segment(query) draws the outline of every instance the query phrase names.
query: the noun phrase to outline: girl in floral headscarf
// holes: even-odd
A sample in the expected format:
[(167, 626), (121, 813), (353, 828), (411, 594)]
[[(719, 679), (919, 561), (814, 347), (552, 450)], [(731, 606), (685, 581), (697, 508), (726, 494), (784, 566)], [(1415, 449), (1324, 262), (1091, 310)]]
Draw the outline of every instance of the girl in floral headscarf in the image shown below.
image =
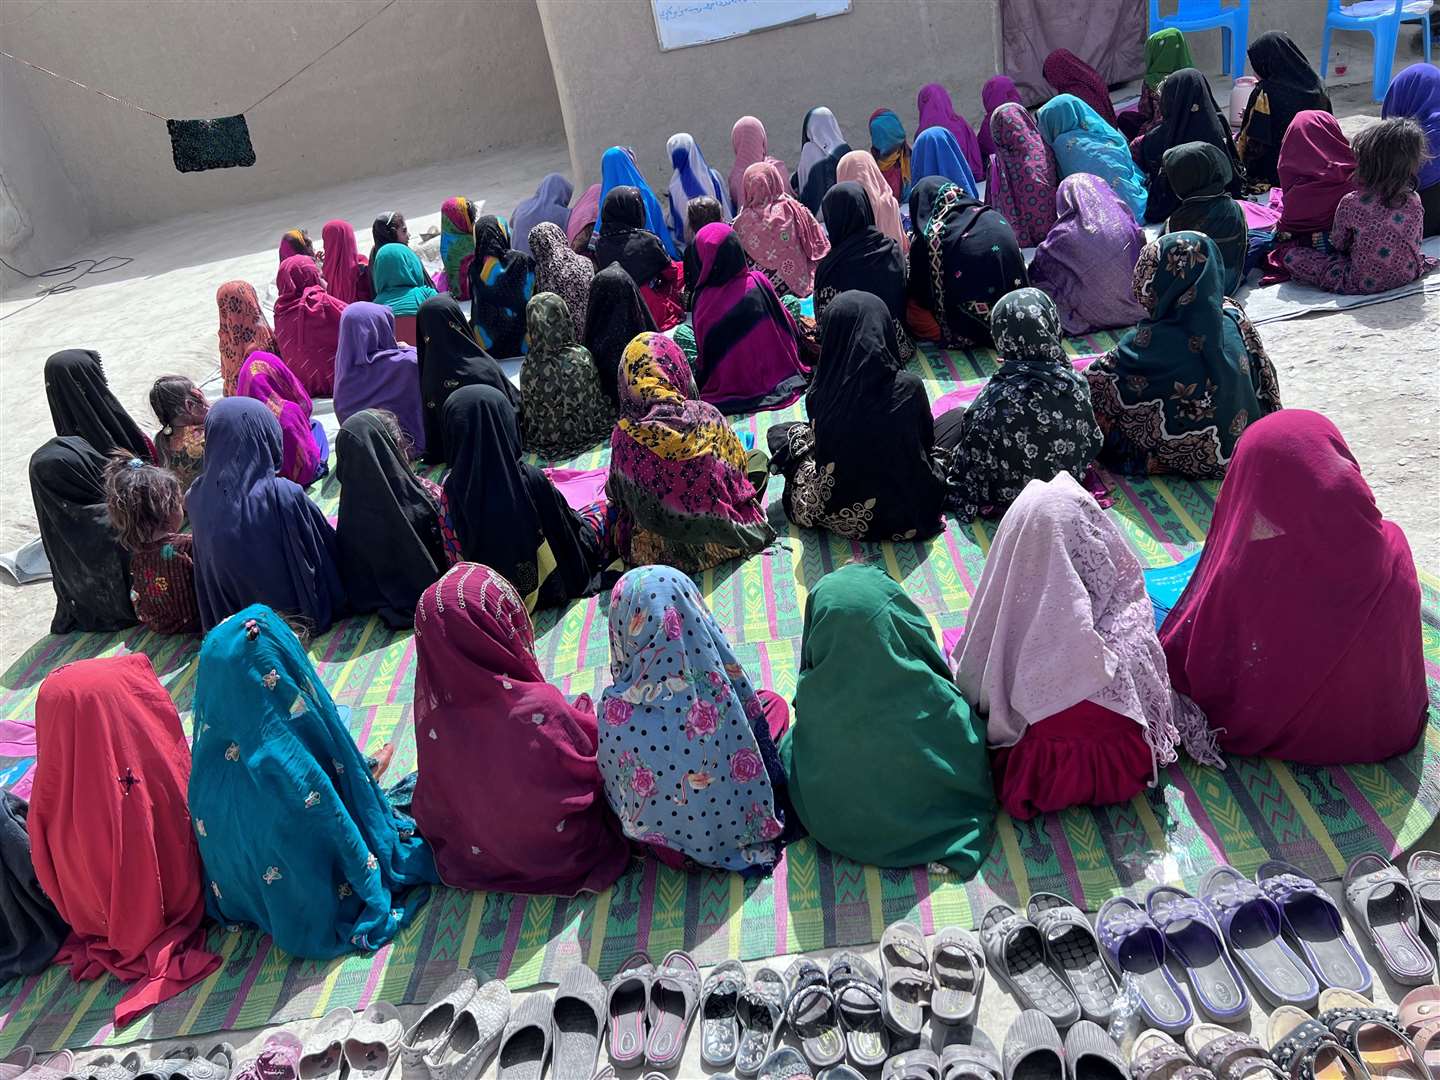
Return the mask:
[(587, 349), (576, 342), (573, 321), (565, 301), (554, 293), (539, 293), (527, 303), (526, 314), (530, 349), (520, 370), (521, 399), (527, 402), (521, 425), (525, 449), (556, 459), (593, 447), (610, 434), (616, 410), (603, 391), (596, 366)]
[(257, 350), (279, 355), (280, 350), (273, 331), (262, 310), (255, 289), (248, 281), (237, 280), (224, 283), (217, 290), (216, 298), (219, 316), (219, 338), (220, 367), (225, 397), (234, 395), (239, 370), (246, 357)]
[(475, 223), (473, 202), (465, 197), (451, 197), (442, 204), (440, 219), (440, 251), (449, 292), (459, 300), (469, 299), (469, 269), (475, 253), (474, 227)]
[(990, 160), (986, 199), (1009, 221), (1021, 247), (1033, 247), (1043, 241), (1056, 220), (1056, 191), (1059, 181), (1055, 158), (1043, 139), (1032, 115), (1020, 105), (1005, 103), (996, 110), (991, 119), (992, 133), (996, 149)]

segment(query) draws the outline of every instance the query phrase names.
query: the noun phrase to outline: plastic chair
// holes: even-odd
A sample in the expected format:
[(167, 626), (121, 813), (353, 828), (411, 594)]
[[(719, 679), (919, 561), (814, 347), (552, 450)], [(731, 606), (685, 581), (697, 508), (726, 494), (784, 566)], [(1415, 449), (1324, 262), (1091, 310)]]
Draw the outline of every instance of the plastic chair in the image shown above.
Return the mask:
[(1152, 34), (1163, 28), (1173, 28), (1186, 32), (1219, 28), (1222, 33), (1222, 71), (1237, 78), (1245, 72), (1248, 37), (1250, 0), (1240, 0), (1237, 7), (1223, 7), (1220, 0), (1177, 0), (1177, 11), (1171, 16), (1162, 16), (1160, 12), (1160, 0), (1149, 0), (1149, 32)]
[(1383, 99), (1390, 84), (1400, 25), (1405, 21), (1421, 22), (1424, 55), (1427, 62), (1431, 60), (1430, 0), (1392, 0), (1364, 0), (1343, 8), (1340, 0), (1329, 0), (1322, 40), (1320, 75), (1323, 81), (1327, 72), (1332, 30), (1337, 29), (1371, 33), (1375, 43), (1372, 84), (1373, 99), (1378, 102)]

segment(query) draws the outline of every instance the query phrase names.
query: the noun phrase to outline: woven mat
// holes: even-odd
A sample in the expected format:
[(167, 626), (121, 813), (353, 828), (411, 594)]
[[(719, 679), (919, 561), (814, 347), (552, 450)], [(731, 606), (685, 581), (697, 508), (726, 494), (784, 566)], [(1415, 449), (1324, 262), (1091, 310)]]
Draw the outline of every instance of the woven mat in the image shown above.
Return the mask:
[[(1386, 764), (1320, 769), (1233, 757), (1225, 772), (1182, 763), (1167, 769), (1158, 787), (1122, 806), (1071, 810), (1023, 823), (1001, 816), (997, 843), (977, 878), (964, 882), (937, 866), (886, 871), (840, 859), (806, 839), (790, 847), (772, 878), (749, 882), (732, 873), (685, 874), (640, 860), (605, 894), (569, 900), (438, 890), (416, 922), (380, 952), (321, 963), (294, 960), (257, 932), (211, 929), (209, 945), (225, 958), (220, 972), (122, 1030), (110, 1023), (122, 987), (112, 978), (79, 985), (59, 968), (0, 987), (0, 1057), (23, 1041), (41, 1049), (200, 1034), (320, 1016), (338, 1004), (360, 1009), (371, 1000), (423, 1001), (458, 963), (504, 978), (516, 989), (555, 981), (569, 965), (585, 962), (607, 979), (634, 949), (690, 949), (702, 967), (730, 957), (754, 959), (828, 947), (874, 943), (887, 923), (909, 917), (927, 932), (950, 924), (971, 927), (997, 898), (1019, 905), (1035, 890), (1055, 891), (1092, 911), (1117, 892), (1139, 895), (1160, 881), (1196, 886), (1204, 872), (1226, 861), (1249, 873), (1267, 858), (1285, 858), (1319, 879), (1336, 879), (1349, 859), (1371, 849), (1397, 854), (1419, 838), (1440, 811), (1440, 704), (1434, 704), (1423, 746)], [(778, 512), (778, 481), (769, 497), (782, 540), (761, 556), (720, 566), (698, 579), (712, 609), (752, 676), (787, 697), (794, 692), (806, 595), (821, 576), (855, 556), (878, 558), (931, 618), (937, 634), (962, 626), (994, 526), (950, 522), (944, 535), (926, 543), (863, 545), (791, 527)], [(392, 738), (397, 747), (392, 776), (413, 768), (413, 641), (372, 619), (350, 619), (313, 643), (311, 654), (336, 701), (349, 705), (356, 740), (372, 750)], [(0, 733), (31, 722), (38, 682), (60, 663), (129, 649), (148, 652), (184, 716), (192, 705), (197, 641), (136, 632), (42, 638), (0, 680)], [(1146, 565), (1165, 565), (1194, 551), (1210, 520), (1217, 485), (1170, 479), (1123, 482), (1109, 476), (1116, 500), (1112, 514)], [(541, 667), (570, 694), (597, 693), (607, 680), (606, 596), (537, 618)], [(993, 352), (950, 353), (927, 349), (913, 363), (935, 398), (985, 377), (994, 367)], [(1440, 703), (1440, 583), (1423, 577), (1427, 669), (1433, 703)], [(804, 415), (800, 404), (788, 410), (736, 421), (760, 446), (771, 423)], [(23, 792), (33, 759), (0, 757), (0, 783)], [(1104, 334), (1066, 341), (1074, 356), (1106, 350), (1114, 339)], [(332, 476), (317, 495), (326, 512), (333, 515), (339, 488)], [(588, 469), (604, 462), (597, 450), (567, 464)]]

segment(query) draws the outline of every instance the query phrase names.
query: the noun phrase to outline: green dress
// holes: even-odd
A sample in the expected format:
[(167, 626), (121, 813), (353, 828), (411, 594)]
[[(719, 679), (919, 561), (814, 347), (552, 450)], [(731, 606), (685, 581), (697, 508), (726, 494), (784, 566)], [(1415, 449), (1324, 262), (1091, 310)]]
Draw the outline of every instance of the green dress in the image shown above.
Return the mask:
[(976, 871), (992, 845), (997, 810), (983, 731), (957, 688), (925, 615), (881, 568), (851, 563), (822, 578), (808, 597), (793, 725), (779, 746), (795, 810), (815, 839), (836, 853), (862, 863), (899, 868), (940, 861), (967, 878)]

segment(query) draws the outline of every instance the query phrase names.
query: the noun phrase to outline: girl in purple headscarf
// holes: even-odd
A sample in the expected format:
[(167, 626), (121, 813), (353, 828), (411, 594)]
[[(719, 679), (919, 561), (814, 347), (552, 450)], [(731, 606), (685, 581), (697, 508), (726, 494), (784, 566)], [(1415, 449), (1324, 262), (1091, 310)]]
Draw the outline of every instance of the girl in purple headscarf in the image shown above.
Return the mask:
[(294, 374), (279, 357), (267, 352), (253, 352), (241, 367), (237, 381), (237, 396), (252, 398), (263, 403), (276, 418), (282, 430), (282, 455), (278, 470), (279, 475), (305, 487), (326, 474), (329, 448), (327, 436), (318, 420), (313, 419), (311, 398)]
[(568, 206), (573, 193), (573, 185), (569, 179), (558, 173), (549, 173), (542, 180), (535, 195), (523, 201), (516, 207), (509, 220), (512, 238), (511, 245), (515, 250), (530, 254), (529, 239), (530, 230), (540, 222), (549, 221), (565, 229), (570, 215)]
[(395, 338), (394, 314), (384, 305), (358, 301), (347, 307), (340, 320), (333, 401), (337, 417), (342, 425), (354, 414), (367, 409), (384, 409), (394, 414), (410, 443), (411, 458), (419, 458), (426, 450), (417, 354), (413, 346), (399, 346)]
[(966, 120), (955, 112), (951, 95), (945, 87), (938, 83), (931, 83), (921, 88), (917, 96), (917, 107), (919, 115), (917, 135), (930, 127), (944, 127), (953, 134), (973, 174), (979, 174), (982, 169), (982, 144)]
[(1006, 75), (995, 75), (986, 81), (981, 92), (982, 103), (987, 113), (979, 127), (978, 140), (981, 151), (987, 161), (996, 151), (996, 146), (990, 127), (993, 114), (1001, 105), (1012, 102), (1023, 106), (1023, 102), (1014, 81)]

